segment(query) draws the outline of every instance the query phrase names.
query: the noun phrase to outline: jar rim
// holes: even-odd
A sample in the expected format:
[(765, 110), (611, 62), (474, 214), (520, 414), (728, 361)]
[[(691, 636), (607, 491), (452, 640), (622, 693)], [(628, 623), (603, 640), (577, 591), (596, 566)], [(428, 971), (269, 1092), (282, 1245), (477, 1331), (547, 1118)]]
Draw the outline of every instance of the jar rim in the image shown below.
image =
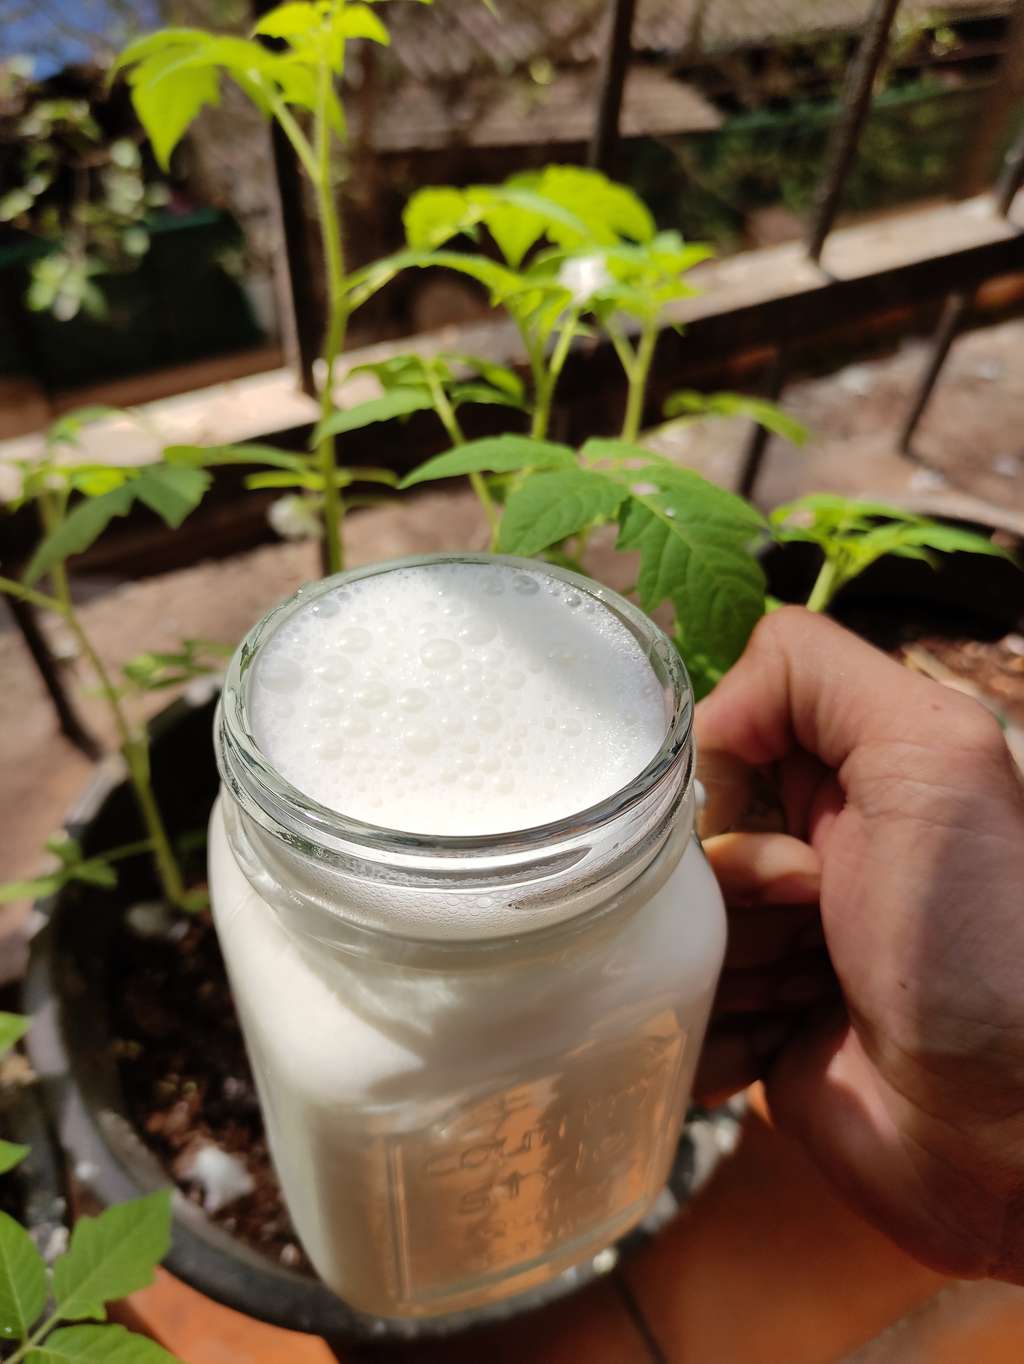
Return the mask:
[[(228, 666), (217, 717), (217, 758), (223, 780), (252, 813), (260, 813), (275, 826), (309, 837), (314, 831), (325, 847), (367, 854), (406, 854), (438, 860), (533, 853), (604, 828), (655, 793), (675, 771), (680, 757), (690, 749), (694, 698), (687, 670), (675, 646), (651, 618), (617, 592), (573, 570), (516, 556), (467, 552), (439, 552), (377, 562), (308, 583), (265, 615), (242, 639)], [(672, 708), (664, 738), (655, 756), (628, 783), (602, 800), (569, 816), (513, 831), (467, 835), (435, 834), (399, 830), (364, 821), (325, 806), (290, 783), (264, 756), (251, 729), (247, 703), (253, 665), (262, 645), (289, 617), (339, 587), (388, 572), (445, 563), (492, 564), (543, 573), (571, 585), (617, 616), (643, 645), (647, 659), (664, 672), (663, 684), (670, 689)]]

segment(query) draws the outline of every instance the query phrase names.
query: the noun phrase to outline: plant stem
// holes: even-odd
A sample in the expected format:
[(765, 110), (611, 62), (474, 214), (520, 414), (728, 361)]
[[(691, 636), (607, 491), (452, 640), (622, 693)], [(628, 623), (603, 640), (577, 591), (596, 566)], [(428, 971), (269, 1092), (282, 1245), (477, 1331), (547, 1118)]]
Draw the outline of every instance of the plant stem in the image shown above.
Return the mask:
[(0, 575), (0, 591), (15, 597), (39, 608), (52, 611), (61, 615), (66, 614), (63, 604), (55, 598), (33, 590), (14, 580)]
[(531, 433), (536, 438), (541, 439), (547, 436), (554, 393), (577, 327), (578, 314), (573, 313), (562, 329), (552, 352), (550, 363), (545, 368), (542, 355), (536, 384), (537, 399)]
[(60, 1320), (60, 1314), (56, 1312), (45, 1320), (28, 1336), (24, 1340), (15, 1353), (8, 1358), (5, 1364), (17, 1364), (26, 1358), (29, 1352), (35, 1348)]
[[(423, 360), (422, 364), (435, 409), (454, 447), (465, 444), (465, 438), (454, 409), (446, 393), (434, 366), (429, 360)], [(499, 523), (498, 513), (485, 478), (478, 470), (468, 474), (471, 485), (480, 503), (489, 527), (490, 537), (489, 549), (493, 552), (497, 542)]]
[[(328, 291), (328, 321), (324, 347), (325, 374), (320, 399), (321, 420), (326, 419), (332, 411), (336, 363), (344, 344), (348, 315), (344, 261), (340, 221), (331, 176), (331, 137), (327, 111), (332, 75), (326, 61), (321, 61), (319, 72), (319, 95), (316, 116), (316, 137), (318, 172), (315, 182)], [(319, 442), (317, 456), (324, 484), (325, 565), (328, 573), (341, 572), (345, 564), (341, 532), (344, 504), (337, 480), (335, 437), (327, 437)]]
[(642, 330), (633, 361), (627, 374), (628, 390), (626, 407), (621, 434), (623, 440), (636, 441), (639, 434), (648, 377), (658, 337), (657, 322), (647, 322)]
[(820, 570), (806, 603), (806, 608), (811, 611), (822, 612), (826, 610), (837, 590), (840, 585), (838, 564), (833, 560), (826, 558)]
[[(76, 613), (72, 599), (65, 565), (62, 561), (51, 569), (51, 579), (64, 616), (81, 650), (95, 673), (113, 719), (121, 751), (126, 763), (138, 806), (151, 844), (154, 860), (164, 895), (174, 907), (185, 908), (187, 899), (183, 880), (151, 785), (147, 736), (133, 731), (119, 694), (103, 661), (95, 650)], [(51, 534), (57, 523), (55, 506), (44, 491), (38, 500), (44, 528)]]

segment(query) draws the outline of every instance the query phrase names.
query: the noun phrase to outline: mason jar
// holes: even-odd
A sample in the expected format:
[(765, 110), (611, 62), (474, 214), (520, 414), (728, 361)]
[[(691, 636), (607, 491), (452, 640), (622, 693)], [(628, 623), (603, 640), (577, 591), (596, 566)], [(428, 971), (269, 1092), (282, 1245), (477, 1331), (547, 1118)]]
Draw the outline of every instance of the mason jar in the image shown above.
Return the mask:
[(231, 662), (215, 728), (222, 788), (210, 829), (210, 892), (216, 925), (261, 1099), (271, 1153), (297, 1234), (322, 1280), (355, 1310), (385, 1318), (426, 1317), (477, 1309), (538, 1287), (614, 1242), (650, 1212), (672, 1163), (725, 948), (725, 919), (720, 892), (694, 832), (692, 696), (684, 666), (670, 641), (646, 615), (613, 592), (577, 574), (532, 562), (529, 569), (557, 576), (619, 619), (640, 643), (664, 691), (665, 739), (655, 757), (632, 781), (599, 804), (553, 823), (497, 835), (432, 836), (373, 826), (319, 805), (288, 784), (267, 762), (254, 739), (248, 691), (263, 644), (287, 618), (330, 590), (363, 577), (436, 561), (477, 562), (483, 555), (407, 560), (361, 569), (306, 587), (253, 628)]

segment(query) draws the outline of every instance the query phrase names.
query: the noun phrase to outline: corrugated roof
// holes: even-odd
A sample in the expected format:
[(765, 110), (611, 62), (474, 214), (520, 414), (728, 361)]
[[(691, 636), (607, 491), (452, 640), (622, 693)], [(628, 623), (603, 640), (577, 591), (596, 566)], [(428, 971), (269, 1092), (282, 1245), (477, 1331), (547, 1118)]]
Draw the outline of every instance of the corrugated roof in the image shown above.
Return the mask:
[[(490, 72), (507, 73), (544, 58), (561, 65), (587, 64), (599, 58), (605, 47), (610, 7), (607, 0), (497, 0), (497, 15), (478, 0), (436, 0), (432, 6), (397, 6), (387, 14), (393, 37), (393, 52), (407, 75), (420, 82), (447, 81)], [(870, 9), (870, 0), (706, 0), (639, 0), (634, 29), (634, 49), (641, 52), (672, 54), (682, 52), (690, 41), (700, 9), (704, 9), (701, 32), (704, 49), (746, 46), (781, 38), (846, 31), (860, 27)], [(903, 0), (901, 15), (947, 15), (953, 17), (1006, 13), (1012, 0), (952, 0), (944, 6), (931, 0)]]

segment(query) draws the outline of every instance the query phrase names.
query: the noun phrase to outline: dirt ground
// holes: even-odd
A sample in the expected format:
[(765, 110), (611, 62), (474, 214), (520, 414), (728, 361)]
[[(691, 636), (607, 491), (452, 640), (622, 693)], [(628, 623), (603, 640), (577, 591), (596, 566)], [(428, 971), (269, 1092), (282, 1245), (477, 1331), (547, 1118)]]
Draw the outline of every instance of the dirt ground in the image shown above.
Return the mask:
[[(926, 359), (923, 343), (911, 340), (889, 357), (850, 366), (831, 377), (794, 382), (784, 394), (784, 406), (809, 426), (813, 437), (802, 451), (773, 440), (756, 496), (766, 507), (816, 488), (923, 500), (931, 509), (994, 519), (1024, 532), (1024, 321), (1015, 321), (965, 335), (957, 345), (916, 439), (913, 462), (897, 454), (894, 436)], [(116, 587), (88, 601), (82, 617), (102, 654), (115, 666), (143, 650), (169, 648), (185, 637), (204, 637), (231, 644), (273, 604), (317, 573), (316, 551), (310, 544), (280, 543), (225, 561), (203, 563), (184, 571)], [(40, 845), (90, 779), (91, 764), (58, 734), (50, 705), (18, 634), (7, 628), (0, 636), (0, 881), (31, 874), (40, 867)], [(460, 493), (424, 495), (351, 516), (347, 531), (348, 556), (352, 565), (429, 550), (483, 547), (485, 529), (472, 496)], [(691, 423), (661, 432), (657, 443), (675, 457), (729, 486), (734, 482), (748, 428), (742, 420)], [(0, 911), (0, 975), (15, 969), (25, 905)], [(630, 567), (598, 539), (589, 568), (616, 586), (628, 581)], [(80, 708), (97, 734), (109, 741), (101, 706), (95, 697), (84, 696)], [(62, 655), (70, 651), (58, 628), (52, 638)]]

